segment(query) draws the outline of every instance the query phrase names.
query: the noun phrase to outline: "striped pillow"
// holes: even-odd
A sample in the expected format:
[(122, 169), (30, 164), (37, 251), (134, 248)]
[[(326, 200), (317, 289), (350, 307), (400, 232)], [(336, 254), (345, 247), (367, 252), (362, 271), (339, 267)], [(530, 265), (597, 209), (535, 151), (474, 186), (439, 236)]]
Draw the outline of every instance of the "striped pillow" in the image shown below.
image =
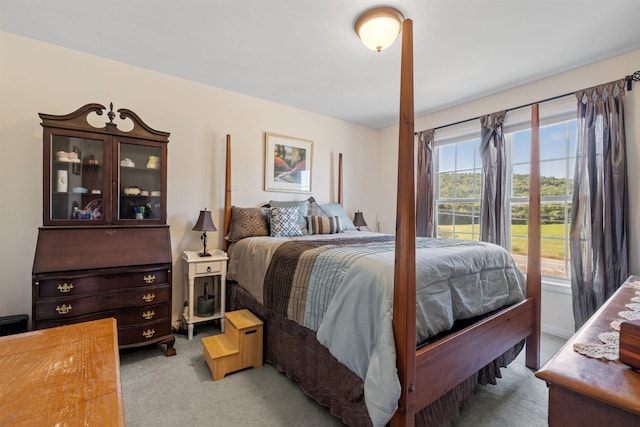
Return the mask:
[(308, 221), (309, 234), (331, 234), (340, 233), (343, 231), (341, 222), (341, 218), (338, 216), (329, 217), (319, 216), (311, 216), (313, 215), (307, 217)]

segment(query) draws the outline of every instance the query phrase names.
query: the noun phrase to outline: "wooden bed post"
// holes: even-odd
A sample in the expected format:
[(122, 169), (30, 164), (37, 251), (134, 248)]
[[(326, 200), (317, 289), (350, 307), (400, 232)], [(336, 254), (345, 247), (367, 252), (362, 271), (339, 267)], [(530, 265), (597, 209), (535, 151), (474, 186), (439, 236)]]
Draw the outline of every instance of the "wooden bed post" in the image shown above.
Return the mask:
[(393, 324), (397, 354), (397, 364), (401, 387), (401, 394), (398, 404), (398, 408), (391, 422), (391, 426), (413, 426), (415, 422), (415, 411), (416, 333), (416, 272), (415, 261), (416, 257), (415, 244), (416, 237), (414, 173), (414, 118), (412, 19), (404, 19), (402, 30), (402, 51), (400, 97), (398, 170), (394, 283)]
[(231, 138), (230, 134), (226, 134), (226, 162), (225, 185), (224, 214), (224, 226), (223, 230), (224, 234), (223, 239), (223, 245), (224, 251), (227, 251), (229, 243), (226, 239), (227, 234), (228, 235), (229, 231), (231, 216), (231, 167), (230, 158), (231, 152), (230, 150)]
[(343, 187), (342, 177), (343, 165), (343, 160), (342, 153), (339, 153), (338, 166), (338, 189), (337, 200), (338, 204), (342, 205)]
[(533, 298), (534, 324), (532, 334), (526, 339), (526, 366), (532, 369), (538, 369), (540, 365), (540, 331), (541, 309), (541, 255), (540, 204), (540, 165), (539, 142), (539, 104), (532, 104), (531, 119), (531, 149), (529, 205), (528, 244), (527, 271), (527, 298)]

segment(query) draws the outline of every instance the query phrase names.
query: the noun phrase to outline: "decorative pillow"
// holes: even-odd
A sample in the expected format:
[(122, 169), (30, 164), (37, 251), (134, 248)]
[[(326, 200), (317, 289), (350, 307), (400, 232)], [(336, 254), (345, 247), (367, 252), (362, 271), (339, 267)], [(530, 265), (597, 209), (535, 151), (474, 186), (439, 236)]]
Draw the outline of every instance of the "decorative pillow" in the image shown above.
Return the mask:
[(326, 216), (320, 207), (320, 206), (312, 196), (308, 200), (309, 206), (308, 211), (308, 215), (313, 216)]
[(325, 215), (330, 217), (335, 216), (339, 216), (341, 219), (342, 230), (355, 230), (356, 228), (353, 223), (349, 218), (340, 204), (336, 203), (326, 204), (320, 206)]
[(341, 218), (338, 216), (329, 217), (321, 216), (307, 216), (309, 234), (333, 234), (342, 232)]
[(269, 211), (265, 208), (241, 208), (232, 206), (231, 211), (231, 221), (228, 235), (226, 237), (227, 241), (234, 242), (247, 237), (258, 236), (269, 236), (269, 221), (268, 217)]
[(270, 223), (271, 235), (273, 237), (297, 237), (303, 235), (298, 223), (299, 211), (297, 207), (269, 207), (270, 215)]
[(308, 234), (306, 216), (308, 215), (309, 205), (308, 200), (296, 201), (276, 201), (272, 200), (268, 202), (270, 207), (296, 207), (298, 210), (298, 214), (297, 223), (303, 235)]

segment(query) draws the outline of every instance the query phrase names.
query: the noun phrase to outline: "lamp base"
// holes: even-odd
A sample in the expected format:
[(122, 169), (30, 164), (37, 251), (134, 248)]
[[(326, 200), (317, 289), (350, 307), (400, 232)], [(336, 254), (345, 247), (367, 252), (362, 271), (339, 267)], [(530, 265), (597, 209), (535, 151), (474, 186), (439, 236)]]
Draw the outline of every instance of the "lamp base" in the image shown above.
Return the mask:
[(208, 257), (213, 256), (210, 253), (206, 252), (200, 252), (198, 255), (201, 257)]

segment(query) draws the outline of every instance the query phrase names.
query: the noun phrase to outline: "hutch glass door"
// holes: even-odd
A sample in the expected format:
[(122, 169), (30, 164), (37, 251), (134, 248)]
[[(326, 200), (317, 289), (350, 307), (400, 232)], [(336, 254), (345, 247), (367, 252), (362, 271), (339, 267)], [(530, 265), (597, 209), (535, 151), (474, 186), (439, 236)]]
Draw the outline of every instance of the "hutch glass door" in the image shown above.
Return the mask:
[(104, 193), (109, 194), (105, 190), (104, 167), (104, 140), (53, 134), (51, 138), (50, 181), (50, 220), (103, 220), (103, 208), (102, 199)]
[(163, 186), (162, 175), (162, 149), (158, 146), (154, 146), (120, 142), (118, 147), (119, 155), (119, 181), (118, 220), (160, 220), (163, 209), (162, 202), (162, 190)]

